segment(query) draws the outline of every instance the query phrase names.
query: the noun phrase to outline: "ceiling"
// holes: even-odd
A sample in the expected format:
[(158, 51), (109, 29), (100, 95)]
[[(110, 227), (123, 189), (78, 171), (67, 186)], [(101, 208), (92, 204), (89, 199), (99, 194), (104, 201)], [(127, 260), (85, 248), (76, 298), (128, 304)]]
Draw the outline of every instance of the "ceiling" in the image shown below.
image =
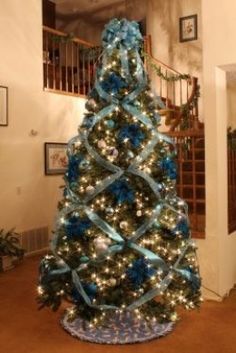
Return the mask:
[[(57, 18), (63, 21), (69, 22), (75, 20), (85, 20), (86, 22), (101, 23), (105, 22), (109, 19), (115, 17), (125, 17), (129, 18), (131, 14), (134, 15), (134, 11), (132, 11), (137, 4), (134, 3), (141, 0), (50, 0), (56, 4), (56, 8)], [(145, 17), (145, 15), (139, 12), (138, 16), (132, 16), (134, 20), (139, 20)]]
[(86, 13), (91, 14), (102, 11), (107, 8), (110, 8), (115, 7), (120, 4), (125, 2), (125, 0), (50, 0), (56, 4), (56, 8), (58, 13), (66, 15), (66, 14), (71, 15), (77, 13)]

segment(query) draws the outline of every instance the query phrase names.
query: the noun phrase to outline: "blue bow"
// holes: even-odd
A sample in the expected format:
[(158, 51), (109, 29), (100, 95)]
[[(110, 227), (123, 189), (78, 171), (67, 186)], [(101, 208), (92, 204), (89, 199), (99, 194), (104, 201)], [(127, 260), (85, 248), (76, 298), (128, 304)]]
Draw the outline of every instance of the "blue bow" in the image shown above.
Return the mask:
[(160, 162), (160, 166), (170, 179), (176, 179), (177, 177), (177, 168), (176, 164), (171, 158), (167, 157), (165, 158), (163, 158)]
[(124, 126), (123, 126), (120, 131), (118, 137), (118, 139), (121, 141), (125, 141), (123, 140), (128, 139), (130, 142), (132, 146), (136, 148), (140, 146), (140, 144), (145, 137), (144, 133), (141, 130), (138, 124), (128, 124)]
[(126, 272), (128, 278), (134, 288), (137, 288), (141, 286), (143, 282), (147, 280), (156, 273), (155, 269), (151, 267), (150, 263), (143, 257), (141, 257), (133, 262), (131, 267), (128, 268)]
[[(97, 285), (94, 283), (89, 283), (81, 282), (82, 285), (85, 292), (91, 301), (94, 299), (95, 299), (97, 292)], [(79, 292), (76, 287), (73, 287), (71, 293), (71, 295), (75, 303), (79, 303), (81, 302), (83, 303), (84, 301), (82, 296)]]
[(114, 73), (111, 73), (107, 78), (103, 80), (100, 84), (103, 90), (107, 92), (108, 93), (117, 94), (120, 90), (121, 89), (127, 87), (127, 83), (120, 78), (122, 77), (120, 77)]
[(134, 202), (134, 196), (135, 198), (134, 192), (131, 188), (128, 183), (125, 179), (119, 179), (121, 180), (117, 180), (108, 187), (108, 190), (115, 196), (116, 200), (117, 203), (120, 204), (125, 202), (130, 203), (130, 204)]
[(89, 219), (84, 218), (82, 219), (78, 217), (74, 216), (73, 216), (67, 220), (64, 226), (65, 227), (65, 231), (68, 237), (69, 238), (73, 238), (80, 237), (84, 236), (84, 233), (91, 227), (92, 223)]
[(113, 19), (106, 25), (104, 30), (102, 34), (102, 40), (104, 48), (109, 48), (110, 46), (114, 47), (118, 47), (121, 45), (128, 49), (139, 49), (141, 45), (143, 39), (139, 29), (139, 24), (131, 20), (131, 22), (124, 19), (119, 20), (117, 19)]
[(83, 159), (83, 156), (79, 155), (69, 155), (68, 166), (67, 172), (66, 173), (66, 177), (69, 183), (76, 182), (79, 176), (79, 166)]

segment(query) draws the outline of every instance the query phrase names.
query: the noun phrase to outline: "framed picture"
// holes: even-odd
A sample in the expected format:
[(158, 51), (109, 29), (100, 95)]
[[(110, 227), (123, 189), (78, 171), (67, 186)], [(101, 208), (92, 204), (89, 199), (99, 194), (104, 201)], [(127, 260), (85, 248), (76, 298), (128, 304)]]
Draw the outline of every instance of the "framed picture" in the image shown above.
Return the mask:
[(55, 143), (57, 142), (51, 143), (52, 142), (48, 143), (44, 143), (45, 160), (45, 174), (48, 175), (53, 175), (64, 174), (66, 170), (68, 162), (67, 154), (66, 153), (67, 147), (67, 143)]
[(8, 126), (8, 88), (3, 86), (0, 86), (0, 126)]
[(190, 15), (192, 16), (181, 17), (179, 20), (179, 28), (180, 42), (184, 42), (189, 41), (196, 40), (198, 39), (197, 26), (197, 15)]

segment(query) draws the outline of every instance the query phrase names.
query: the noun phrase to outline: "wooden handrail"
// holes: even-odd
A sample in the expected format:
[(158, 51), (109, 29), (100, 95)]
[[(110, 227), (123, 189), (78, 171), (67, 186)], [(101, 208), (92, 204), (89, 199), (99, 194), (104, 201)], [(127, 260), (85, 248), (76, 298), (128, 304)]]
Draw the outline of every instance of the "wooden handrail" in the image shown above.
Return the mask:
[(164, 63), (158, 59), (157, 59), (153, 56), (152, 49), (151, 35), (146, 35), (144, 38), (144, 43), (146, 44), (146, 48), (147, 53), (155, 63), (156, 64), (165, 68), (169, 71), (176, 75), (180, 75), (181, 73), (176, 70), (172, 68), (168, 65)]
[[(69, 35), (66, 33), (61, 31), (45, 26), (43, 26), (43, 30), (49, 33), (59, 36), (63, 37), (67, 37)], [(75, 38), (71, 38), (71, 42), (72, 41), (76, 43), (84, 45), (88, 47), (94, 47), (96, 46), (92, 43), (84, 40), (77, 37), (73, 37)]]
[(197, 130), (187, 129), (189, 130), (177, 131), (168, 131), (168, 135), (172, 137), (186, 137), (184, 136), (189, 137), (204, 137), (204, 130)]

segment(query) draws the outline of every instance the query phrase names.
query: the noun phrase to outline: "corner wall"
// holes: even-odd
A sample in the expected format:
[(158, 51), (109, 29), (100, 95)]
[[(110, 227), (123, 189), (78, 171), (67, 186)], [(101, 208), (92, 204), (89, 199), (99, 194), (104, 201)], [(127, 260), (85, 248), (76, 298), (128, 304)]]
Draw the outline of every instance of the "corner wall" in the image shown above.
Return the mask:
[[(212, 1), (206, 0), (202, 0), (203, 45), (203, 70), (204, 92), (203, 102), (204, 104), (205, 128), (206, 138), (206, 172), (207, 222), (206, 227), (207, 239), (215, 239), (214, 244), (199, 244), (205, 251), (205, 255), (215, 256), (219, 267), (217, 290), (220, 295), (225, 295), (232, 287), (236, 282), (236, 232), (228, 236), (227, 225), (227, 211), (228, 207), (227, 202), (227, 155), (226, 132), (228, 113), (227, 109), (226, 84), (226, 70), (224, 67), (236, 62), (236, 49), (235, 44), (236, 22), (236, 2), (233, 0), (225, 0), (223, 3), (219, 0)], [(215, 243), (218, 243), (218, 251), (214, 254), (215, 248)]]
[[(8, 229), (15, 226), (18, 232), (47, 225), (52, 226), (58, 200), (62, 195), (58, 187), (63, 184), (62, 176), (44, 176), (44, 142), (66, 142), (76, 134), (78, 125), (81, 119), (84, 108), (84, 99), (48, 93), (43, 91), (42, 50), (42, 25), (41, 0), (9, 0), (1, 1), (0, 22), (0, 45), (1, 49), (0, 64), (0, 85), (9, 86), (9, 127), (0, 127), (0, 183), (1, 187), (0, 198), (1, 209), (0, 220), (0, 228)], [(37, 130), (38, 135), (34, 137), (30, 135), (31, 129)]]

